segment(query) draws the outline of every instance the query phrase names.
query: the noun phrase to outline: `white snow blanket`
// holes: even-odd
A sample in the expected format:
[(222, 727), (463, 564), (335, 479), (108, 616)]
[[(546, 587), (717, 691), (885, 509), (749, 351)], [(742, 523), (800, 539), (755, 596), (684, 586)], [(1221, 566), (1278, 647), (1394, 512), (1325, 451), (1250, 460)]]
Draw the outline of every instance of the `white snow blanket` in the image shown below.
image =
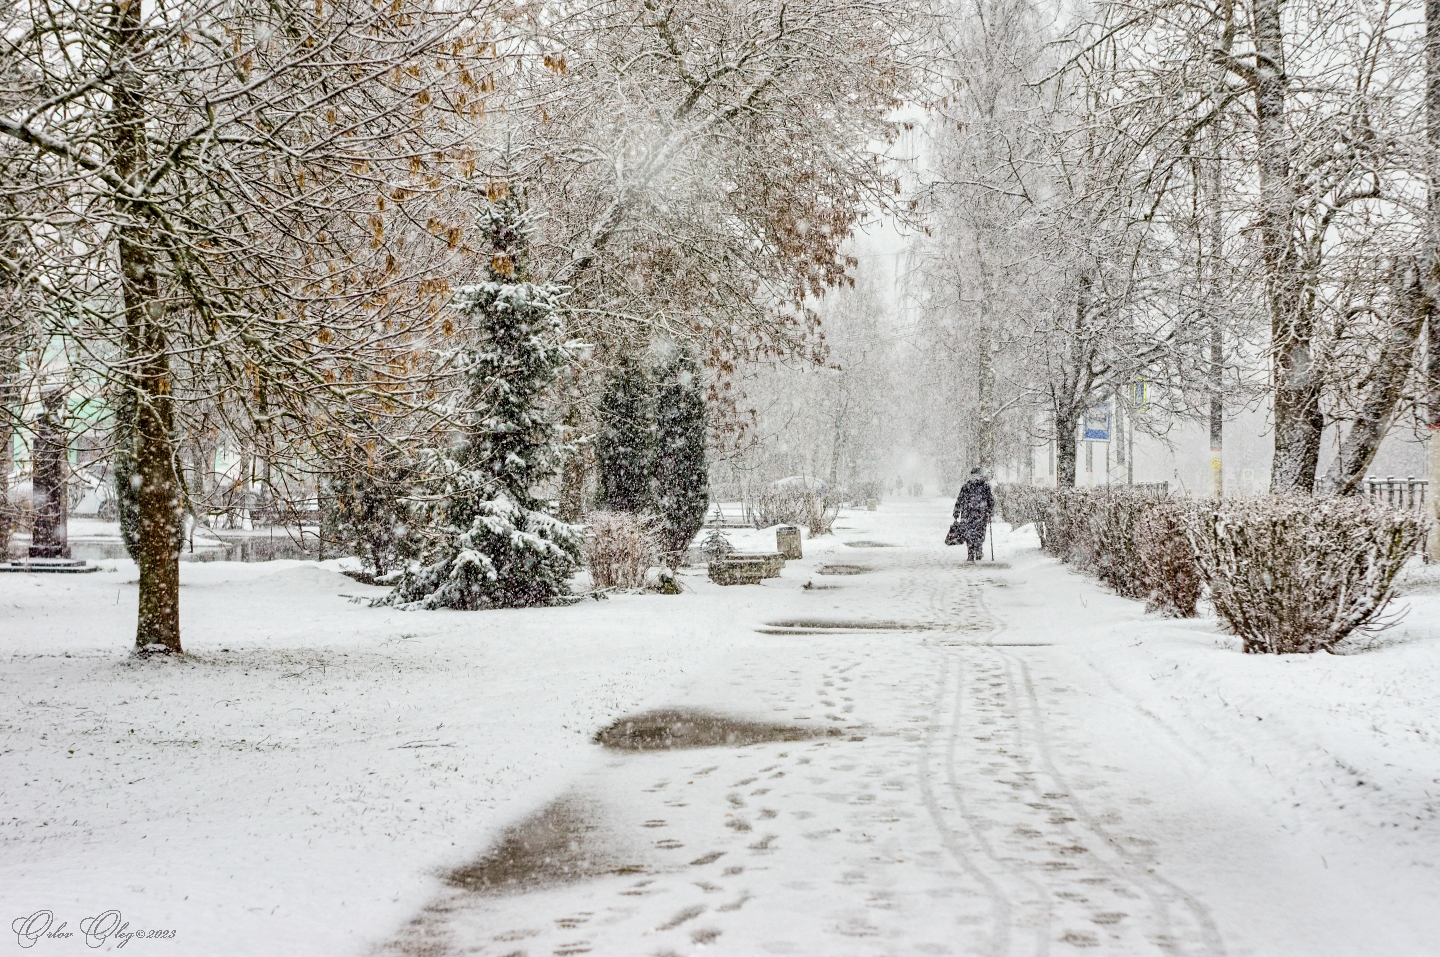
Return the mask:
[[(1397, 606), (1407, 617), (1362, 653), (1285, 658), (1245, 656), (1213, 619), (1163, 620), (1040, 554), (1030, 530), (998, 528), (997, 563), (965, 564), (963, 551), (942, 546), (950, 502), (904, 499), (840, 516), (835, 535), (805, 542), (806, 558), (760, 586), (715, 587), (694, 569), (681, 596), (625, 596), (563, 608), (492, 612), (403, 612), (350, 600), (382, 593), (340, 576), (336, 563), (186, 564), (182, 568), (183, 661), (130, 660), (136, 593), (134, 565), (120, 561), (91, 576), (0, 575), (0, 930), (47, 910), (54, 923), (29, 954), (89, 954), (81, 921), (117, 910), (128, 928), (97, 942), (102, 950), (171, 955), (564, 954), (936, 954), (1429, 955), (1440, 949), (1440, 589), (1420, 571)], [(797, 741), (640, 753), (601, 749), (591, 736), (617, 718), (657, 708), (689, 708), (834, 733)], [(597, 875), (498, 895), (447, 884), (446, 874), (483, 857), (509, 827), (538, 814)]]

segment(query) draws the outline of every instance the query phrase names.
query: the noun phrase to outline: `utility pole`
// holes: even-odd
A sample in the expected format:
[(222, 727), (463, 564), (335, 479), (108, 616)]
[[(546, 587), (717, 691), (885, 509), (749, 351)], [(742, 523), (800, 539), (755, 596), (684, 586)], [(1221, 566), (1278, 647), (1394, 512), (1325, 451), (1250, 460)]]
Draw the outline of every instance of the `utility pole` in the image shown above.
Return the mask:
[(1127, 416), (1126, 427), (1128, 431), (1127, 440), (1127, 485), (1134, 486), (1134, 465), (1135, 453), (1133, 416)]

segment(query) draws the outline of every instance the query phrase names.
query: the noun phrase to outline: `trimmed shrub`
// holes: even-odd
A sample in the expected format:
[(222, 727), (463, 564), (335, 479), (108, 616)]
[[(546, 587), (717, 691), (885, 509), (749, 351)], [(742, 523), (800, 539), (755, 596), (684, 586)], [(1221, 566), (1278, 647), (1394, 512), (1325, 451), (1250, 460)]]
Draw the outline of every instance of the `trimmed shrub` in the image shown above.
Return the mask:
[(1149, 608), (1171, 617), (1193, 617), (1202, 591), (1202, 581), (1194, 550), (1185, 534), (1189, 510), (1186, 503), (1162, 498), (1151, 503), (1134, 525), (1134, 549), (1137, 560), (1144, 573), (1144, 588)]
[(1003, 514), (1012, 524), (1033, 521), (1044, 550), (1079, 568), (1093, 572), (1123, 596), (1146, 599), (1150, 608), (1175, 617), (1193, 617), (1203, 586), (1208, 586), (1217, 615), (1241, 638), (1247, 653), (1302, 653), (1329, 650), (1352, 633), (1381, 628), (1382, 614), (1392, 595), (1397, 574), (1425, 536), (1425, 521), (1418, 515), (1364, 500), (1291, 497), (1186, 502), (1131, 489), (1048, 489), (1001, 485), (996, 488)]
[(639, 589), (644, 587), (648, 570), (659, 561), (659, 553), (649, 521), (632, 513), (599, 511), (589, 515), (589, 534), (583, 546), (584, 558), (595, 588)]
[(1424, 538), (1425, 521), (1416, 514), (1357, 499), (1316, 499), (1300, 496), (1276, 496), (1250, 500), (1223, 500), (1192, 511), (1185, 528), (1218, 615), (1242, 638), (1246, 653), (1308, 653), (1331, 650), (1352, 633), (1376, 629), (1394, 590), (1396, 576)]
[(1001, 483), (993, 487), (998, 513), (1003, 520), (1016, 528), (1029, 524), (1035, 524), (1039, 533), (1039, 526), (1044, 521), (1046, 508), (1056, 490), (1047, 488)]
[(1152, 572), (1146, 557), (1138, 550), (1136, 533), (1141, 522), (1156, 506), (1157, 498), (1151, 493), (1122, 488), (1099, 490), (1083, 497), (1088, 507), (1086, 516), (1085, 547), (1091, 558), (1097, 576), (1122, 596), (1134, 599), (1146, 599), (1150, 596)]

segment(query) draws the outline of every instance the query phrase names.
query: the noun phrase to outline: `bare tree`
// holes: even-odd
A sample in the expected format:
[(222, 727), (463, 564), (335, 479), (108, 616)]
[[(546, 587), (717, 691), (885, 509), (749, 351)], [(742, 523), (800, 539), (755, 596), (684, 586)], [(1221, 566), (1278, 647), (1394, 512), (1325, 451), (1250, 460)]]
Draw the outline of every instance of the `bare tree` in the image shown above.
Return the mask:
[(462, 32), (459, 14), (405, 1), (379, 6), (348, 0), (301, 5), (185, 0), (158, 3), (42, 0), (8, 8), (0, 70), (4, 85), (0, 132), (35, 170), (28, 182), (6, 182), (5, 193), (42, 210), (19, 218), (30, 250), (48, 276), (66, 278), (47, 292), (66, 301), (74, 320), (66, 331), (76, 362), (113, 397), (122, 497), (133, 494), (134, 550), (141, 577), (136, 649), (180, 652), (178, 558), (184, 496), (179, 471), (180, 436), (194, 407), (215, 411), (272, 465), (299, 460), (324, 447), (376, 440), (351, 431), (360, 407), (385, 420), (412, 414), (434, 401), (433, 344), (443, 341), (448, 270), (436, 268), (435, 257), (452, 255), (422, 228), (440, 184), (435, 171), (452, 154), (454, 135), (433, 122), (435, 91), (450, 80), (450, 63), (476, 41)]
[[(1271, 488), (1277, 491), (1311, 490), (1315, 485), (1322, 434), (1329, 423), (1352, 427), (1348, 454), (1342, 457), (1342, 487), (1354, 485), (1390, 424), (1413, 362), (1415, 324), (1405, 315), (1407, 297), (1391, 295), (1397, 262), (1413, 247), (1416, 169), (1407, 156), (1416, 99), (1406, 26), (1393, 10), (1328, 0), (1286, 5), (1270, 0), (1226, 1), (1209, 5), (1110, 4), (1075, 34), (1075, 66), (1101, 61), (1113, 111), (1136, 142), (1147, 144), (1134, 157), (1157, 211), (1188, 177), (1180, 165), (1201, 146), (1206, 169), (1227, 168), (1222, 190), (1209, 191), (1202, 216), (1224, 211), (1221, 230), (1246, 241), (1257, 266), (1254, 287), (1265, 307), (1275, 436)], [(1384, 365), (1386, 381), (1357, 399), (1356, 354)], [(1206, 258), (1236, 266), (1229, 237), (1218, 237)], [(1243, 297), (1243, 283), (1231, 285)]]

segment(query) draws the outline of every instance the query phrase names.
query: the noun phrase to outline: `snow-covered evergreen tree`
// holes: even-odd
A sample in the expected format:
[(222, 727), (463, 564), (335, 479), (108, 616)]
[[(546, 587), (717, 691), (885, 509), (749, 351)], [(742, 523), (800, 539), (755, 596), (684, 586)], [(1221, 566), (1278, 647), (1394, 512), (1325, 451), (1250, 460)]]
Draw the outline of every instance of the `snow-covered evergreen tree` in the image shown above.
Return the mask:
[(678, 350), (660, 371), (656, 393), (656, 426), (655, 499), (663, 548), (672, 567), (678, 566), (687, 548), (704, 523), (709, 503), (708, 470), (706, 455), (707, 416), (697, 364), (689, 351)]
[(550, 504), (535, 497), (534, 488), (553, 474), (563, 448), (561, 429), (545, 401), (567, 360), (560, 309), (565, 290), (553, 285), (536, 285), (525, 280), (526, 225), (518, 196), (509, 190), (490, 206), (487, 230), (493, 251), (486, 281), (458, 291), (455, 305), (475, 319), (481, 341), (469, 351), (466, 390), (469, 421), (466, 441), (444, 464), (448, 472), (442, 508), (444, 530), (421, 564), (410, 569), (385, 602), (407, 607), (472, 609), (546, 604), (569, 593), (568, 580), (580, 558), (580, 530), (551, 516)]
[(656, 459), (656, 434), (654, 385), (644, 365), (633, 356), (622, 357), (610, 377), (599, 406), (600, 428), (595, 440), (598, 476), (597, 507), (602, 510), (633, 513), (652, 512), (655, 506), (654, 478)]

